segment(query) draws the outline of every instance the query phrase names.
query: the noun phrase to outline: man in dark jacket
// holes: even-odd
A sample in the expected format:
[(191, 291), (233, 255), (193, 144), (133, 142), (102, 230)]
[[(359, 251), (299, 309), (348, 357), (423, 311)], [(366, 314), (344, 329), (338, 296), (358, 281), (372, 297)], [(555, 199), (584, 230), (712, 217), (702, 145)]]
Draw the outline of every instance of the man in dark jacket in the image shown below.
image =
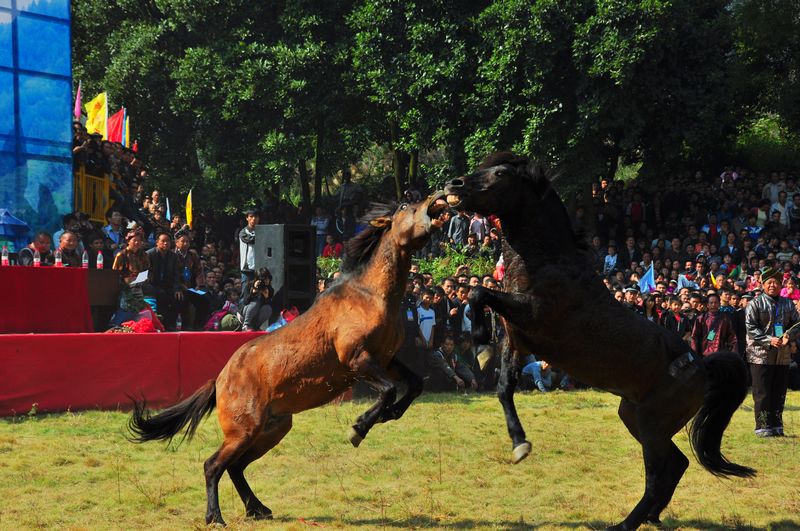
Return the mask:
[(146, 251), (150, 261), (150, 267), (148, 275), (149, 284), (144, 294), (156, 297), (157, 313), (163, 316), (163, 323), (166, 329), (175, 331), (177, 311), (177, 301), (183, 301), (184, 295), (180, 278), (180, 270), (176, 254), (171, 251), (172, 238), (169, 233), (160, 233), (156, 239), (156, 247)]

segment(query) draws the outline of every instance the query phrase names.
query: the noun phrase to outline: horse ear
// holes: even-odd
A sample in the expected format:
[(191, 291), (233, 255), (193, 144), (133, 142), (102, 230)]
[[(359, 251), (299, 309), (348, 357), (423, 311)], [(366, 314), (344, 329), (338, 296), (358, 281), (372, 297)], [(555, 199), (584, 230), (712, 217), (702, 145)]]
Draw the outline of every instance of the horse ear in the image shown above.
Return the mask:
[(387, 228), (391, 225), (391, 218), (387, 216), (384, 216), (374, 219), (369, 222), (370, 225), (376, 228), (382, 229)]

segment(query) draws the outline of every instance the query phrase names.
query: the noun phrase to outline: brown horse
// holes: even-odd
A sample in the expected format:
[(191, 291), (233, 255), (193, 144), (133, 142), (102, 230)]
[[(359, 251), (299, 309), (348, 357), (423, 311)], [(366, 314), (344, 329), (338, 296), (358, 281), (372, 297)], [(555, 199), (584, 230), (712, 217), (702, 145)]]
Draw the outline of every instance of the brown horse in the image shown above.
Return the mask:
[[(399, 313), (413, 251), (423, 247), (432, 228), (441, 225), (430, 218), (446, 206), (439, 193), (417, 204), (402, 204), (393, 211), (387, 207), (370, 211), (368, 228), (347, 242), (342, 277), (324, 293), (308, 311), (277, 332), (248, 342), (237, 350), (217, 377), (199, 389), (189, 398), (152, 417), (143, 403), (136, 402), (129, 426), (133, 441), (170, 440), (182, 430), (191, 438), (201, 420), (216, 407), (224, 439), (221, 446), (204, 464), (207, 495), (206, 522), (224, 524), (218, 501), (218, 482), (226, 469), (245, 506), (247, 515), (258, 519), (271, 518), (272, 512), (257, 499), (243, 475), (245, 468), (280, 442), (292, 427), (292, 415), (327, 403), (340, 395), (357, 381), (364, 381), (379, 393), (379, 400), (357, 419), (348, 436), (356, 447), (375, 423), (399, 418), (422, 390), (422, 380), (394, 358), (403, 334)], [(396, 388), (392, 378), (403, 378), (409, 386), (406, 394), (395, 404)]]
[(473, 174), (452, 180), (446, 188), (451, 205), (501, 218), (504, 233), (503, 254), (506, 267), (505, 293), (477, 287), (470, 292), (469, 301), (475, 316), (472, 330), (480, 343), (487, 334), (483, 309), (487, 305), (502, 316), (508, 333), (511, 355), (503, 355), (498, 394), (505, 411), (507, 427), (513, 443), (513, 462), (519, 462), (532, 451), (513, 403), (519, 354), (534, 353), (583, 382), (621, 396), (619, 415), (631, 434), (642, 445), (647, 486), (640, 502), (616, 529), (635, 529), (646, 520), (656, 524), (690, 462), (670, 439), (693, 417), (690, 440), (697, 459), (708, 471), (719, 476), (752, 477), (754, 470), (728, 461), (720, 451), (721, 438), (732, 416), (747, 394), (746, 371), (742, 358), (733, 352), (719, 352), (698, 360), (678, 335), (645, 319), (615, 301), (591, 267), (585, 242), (574, 233), (565, 207), (540, 166), (510, 152), (491, 155)]

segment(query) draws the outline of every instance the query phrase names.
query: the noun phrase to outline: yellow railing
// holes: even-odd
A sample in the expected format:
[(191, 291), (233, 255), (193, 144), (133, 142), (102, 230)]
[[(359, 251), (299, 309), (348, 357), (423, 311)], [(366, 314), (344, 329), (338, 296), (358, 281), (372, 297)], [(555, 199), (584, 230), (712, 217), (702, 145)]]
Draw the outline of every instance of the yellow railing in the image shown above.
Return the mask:
[(110, 205), (109, 184), (110, 179), (105, 175), (99, 177), (87, 174), (84, 165), (80, 165), (74, 172), (74, 211), (88, 214), (91, 220), (105, 223), (105, 213)]

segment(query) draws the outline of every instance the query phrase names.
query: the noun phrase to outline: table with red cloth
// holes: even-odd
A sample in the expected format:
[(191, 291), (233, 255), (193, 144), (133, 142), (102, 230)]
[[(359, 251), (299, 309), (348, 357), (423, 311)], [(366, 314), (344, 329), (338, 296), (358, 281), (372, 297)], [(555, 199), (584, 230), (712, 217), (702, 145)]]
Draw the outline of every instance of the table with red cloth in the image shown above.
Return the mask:
[(83, 268), (6, 266), (0, 268), (0, 291), (4, 300), (0, 304), (0, 334), (21, 333), (75, 333), (92, 332), (93, 328), (87, 288), (88, 270)]
[(147, 399), (148, 405), (159, 407), (170, 405), (190, 395), (207, 380), (215, 378), (235, 351), (247, 341), (263, 336), (263, 332), (182, 332), (176, 333), (132, 334), (50, 334), (45, 335), (19, 334), (0, 335), (0, 416), (25, 414), (36, 404), (37, 411), (44, 412), (90, 409), (128, 409), (131, 404), (129, 396)]

